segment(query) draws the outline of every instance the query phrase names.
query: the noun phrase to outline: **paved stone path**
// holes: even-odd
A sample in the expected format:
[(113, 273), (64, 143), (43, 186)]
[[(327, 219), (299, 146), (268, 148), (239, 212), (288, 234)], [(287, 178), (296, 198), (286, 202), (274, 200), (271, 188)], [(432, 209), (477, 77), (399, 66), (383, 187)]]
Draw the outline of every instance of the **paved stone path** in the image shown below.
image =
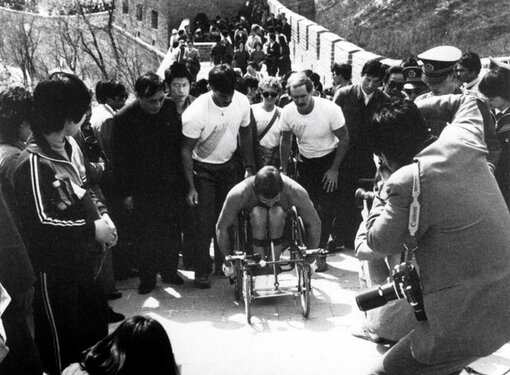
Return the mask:
[[(236, 303), (233, 296), (233, 287), (223, 276), (212, 276), (212, 289), (200, 290), (193, 287), (193, 272), (179, 271), (186, 281), (184, 285), (175, 287), (158, 282), (158, 286), (151, 294), (142, 296), (137, 293), (138, 280), (130, 279), (118, 284), (123, 293), (123, 298), (112, 302), (115, 310), (130, 316), (138, 314), (148, 314), (162, 323), (169, 334), (182, 375), (210, 375), (229, 374), (244, 375), (357, 374), (365, 370), (372, 360), (380, 356), (387, 348), (354, 337), (349, 333), (359, 320), (360, 314), (356, 306), (354, 297), (359, 290), (357, 276), (358, 262), (350, 252), (336, 254), (328, 258), (329, 270), (324, 273), (314, 274), (312, 281), (313, 290), (309, 320), (302, 317), (298, 298), (290, 296), (255, 300), (252, 304), (253, 319), (251, 327), (246, 321), (243, 302)], [(497, 353), (476, 363), (472, 367), (483, 374), (497, 375), (510, 373), (510, 345), (506, 345)]]

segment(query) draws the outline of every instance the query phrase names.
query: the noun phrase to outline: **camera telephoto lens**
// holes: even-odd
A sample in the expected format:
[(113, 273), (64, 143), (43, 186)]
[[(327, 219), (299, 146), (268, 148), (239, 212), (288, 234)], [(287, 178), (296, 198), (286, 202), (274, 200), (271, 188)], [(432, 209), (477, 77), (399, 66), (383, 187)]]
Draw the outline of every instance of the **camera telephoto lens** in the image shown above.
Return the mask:
[(392, 282), (376, 287), (375, 287), (361, 293), (356, 296), (356, 300), (358, 307), (361, 311), (366, 311), (374, 309), (380, 307), (384, 305), (388, 302), (399, 298), (395, 290), (393, 281)]

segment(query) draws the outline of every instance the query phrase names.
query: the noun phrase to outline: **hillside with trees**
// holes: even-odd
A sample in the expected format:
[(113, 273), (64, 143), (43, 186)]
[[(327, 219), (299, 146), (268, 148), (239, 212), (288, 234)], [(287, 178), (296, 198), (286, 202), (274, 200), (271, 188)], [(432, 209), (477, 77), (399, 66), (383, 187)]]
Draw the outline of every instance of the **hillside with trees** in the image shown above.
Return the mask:
[(410, 54), (417, 54), (438, 45), (455, 45), (463, 51), (473, 51), (484, 57), (489, 56), (510, 56), (510, 8), (507, 0), (318, 0), (316, 4), (316, 22), (331, 30), (331, 31), (369, 51), (391, 58), (403, 58)]

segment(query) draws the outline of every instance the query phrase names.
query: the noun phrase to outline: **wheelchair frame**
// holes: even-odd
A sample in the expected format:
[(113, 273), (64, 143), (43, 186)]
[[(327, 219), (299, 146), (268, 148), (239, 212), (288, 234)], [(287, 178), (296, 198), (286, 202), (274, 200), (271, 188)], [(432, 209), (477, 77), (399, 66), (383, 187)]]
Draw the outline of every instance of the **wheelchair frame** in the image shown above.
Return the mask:
[[(234, 268), (234, 277), (231, 281), (234, 285), (234, 297), (237, 302), (243, 297), (247, 322), (251, 324), (252, 311), (251, 304), (254, 299), (282, 296), (299, 296), (302, 315), (306, 318), (309, 318), (310, 308), (311, 278), (312, 271), (308, 259), (315, 255), (324, 255), (328, 253), (321, 249), (308, 250), (304, 243), (305, 232), (303, 222), (295, 207), (291, 208), (289, 217), (291, 228), (291, 242), (289, 246), (290, 260), (275, 260), (274, 243), (270, 241), (270, 249), (273, 261), (267, 261), (256, 255), (249, 254), (248, 231), (249, 229), (247, 215), (239, 214), (237, 223), (234, 228), (234, 254), (226, 257), (226, 261), (232, 261)], [(271, 290), (263, 289), (267, 293), (262, 293), (254, 288), (253, 275), (255, 269), (270, 266), (274, 280)], [(295, 270), (297, 278), (297, 285), (293, 287), (280, 287), (278, 276), (278, 266), (288, 266), (292, 267), (290, 271)]]

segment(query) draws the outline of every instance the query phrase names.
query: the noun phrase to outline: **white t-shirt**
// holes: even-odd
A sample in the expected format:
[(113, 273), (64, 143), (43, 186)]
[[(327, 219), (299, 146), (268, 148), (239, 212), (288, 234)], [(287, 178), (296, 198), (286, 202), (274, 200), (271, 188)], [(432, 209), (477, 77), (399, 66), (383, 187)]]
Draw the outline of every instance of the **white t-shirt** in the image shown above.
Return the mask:
[(212, 91), (211, 91), (197, 98), (182, 114), (183, 135), (190, 138), (199, 140), (193, 151), (192, 156), (194, 160), (214, 164), (221, 164), (230, 160), (237, 147), (237, 137), (240, 127), (245, 127), (249, 126), (250, 120), (250, 106), (249, 101), (246, 96), (236, 91), (234, 93), (232, 101), (228, 107), (220, 107), (215, 104), (212, 98)]
[(299, 150), (302, 155), (307, 158), (318, 158), (326, 155), (335, 150), (339, 141), (335, 136), (334, 131), (345, 126), (345, 119), (341, 107), (324, 98), (314, 97), (314, 108), (308, 115), (300, 115), (295, 104), (291, 103), (284, 107), (279, 124), (281, 132), (290, 131), (296, 136)]
[[(267, 112), (263, 107), (263, 103), (259, 103), (251, 106), (257, 127), (257, 135), (260, 135), (266, 128), (269, 123), (272, 119), (277, 109), (277, 107), (281, 114), (282, 109), (275, 106), (271, 112)], [(263, 138), (259, 140), (259, 144), (264, 147), (269, 148), (273, 148), (279, 146), (280, 132), (278, 124), (279, 122), (279, 116), (273, 124), (270, 129), (266, 133)]]

